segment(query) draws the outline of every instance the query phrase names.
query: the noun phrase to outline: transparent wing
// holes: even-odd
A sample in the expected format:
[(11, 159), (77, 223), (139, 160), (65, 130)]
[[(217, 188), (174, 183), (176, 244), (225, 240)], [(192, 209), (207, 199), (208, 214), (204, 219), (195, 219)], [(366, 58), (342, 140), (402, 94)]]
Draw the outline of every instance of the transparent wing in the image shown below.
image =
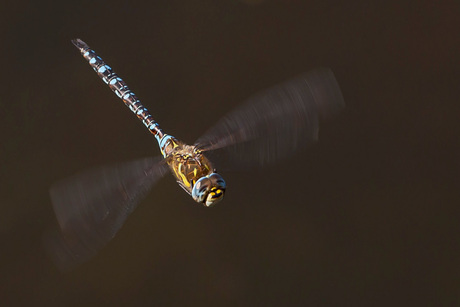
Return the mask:
[(199, 147), (204, 151), (216, 151), (211, 154), (212, 159), (217, 161), (230, 160), (232, 167), (240, 165), (247, 166), (256, 164), (261, 165), (272, 162), (287, 156), (317, 139), (319, 128), (319, 120), (330, 117), (344, 107), (344, 101), (338, 84), (333, 73), (330, 69), (322, 68), (306, 73), (265, 91), (249, 99), (245, 103), (223, 118), (196, 141), (195, 145)]
[(109, 167), (103, 167), (98, 169), (86, 171), (52, 185), (50, 192), (54, 209), (61, 231), (50, 232), (45, 237), (45, 243), (60, 269), (67, 270), (93, 256), (114, 237), (129, 215), (146, 195), (151, 188), (167, 171), (167, 165), (162, 162), (162, 158), (147, 158)]

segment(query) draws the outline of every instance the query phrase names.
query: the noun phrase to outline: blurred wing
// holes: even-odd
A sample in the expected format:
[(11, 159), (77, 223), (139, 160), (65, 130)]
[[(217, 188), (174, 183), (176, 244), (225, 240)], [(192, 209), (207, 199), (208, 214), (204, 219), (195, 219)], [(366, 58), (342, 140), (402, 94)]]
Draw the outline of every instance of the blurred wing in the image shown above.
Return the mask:
[(107, 167), (86, 171), (59, 182), (52, 186), (50, 193), (54, 209), (61, 230), (45, 235), (45, 242), (60, 269), (65, 270), (72, 268), (76, 264), (86, 261), (93, 256), (114, 237), (129, 215), (146, 195), (151, 188), (167, 171), (167, 165), (162, 162), (162, 158), (147, 158), (111, 167)]
[(297, 149), (304, 147), (318, 138), (319, 120), (330, 117), (344, 107), (344, 101), (338, 84), (331, 69), (317, 69), (299, 76), (286, 82), (265, 91), (249, 99), (242, 105), (222, 119), (213, 127), (197, 140), (196, 145), (204, 151), (217, 151), (210, 156), (219, 161), (227, 159), (232, 160), (232, 166), (257, 164), (262, 165), (290, 155)]

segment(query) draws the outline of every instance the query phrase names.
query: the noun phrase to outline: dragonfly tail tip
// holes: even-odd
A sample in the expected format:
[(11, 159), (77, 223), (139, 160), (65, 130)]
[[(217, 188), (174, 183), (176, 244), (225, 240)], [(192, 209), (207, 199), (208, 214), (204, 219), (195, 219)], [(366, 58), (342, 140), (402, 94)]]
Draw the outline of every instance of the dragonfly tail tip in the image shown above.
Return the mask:
[(78, 38), (74, 39), (71, 40), (71, 41), (78, 49), (82, 49), (89, 48), (87, 44), (85, 42)]

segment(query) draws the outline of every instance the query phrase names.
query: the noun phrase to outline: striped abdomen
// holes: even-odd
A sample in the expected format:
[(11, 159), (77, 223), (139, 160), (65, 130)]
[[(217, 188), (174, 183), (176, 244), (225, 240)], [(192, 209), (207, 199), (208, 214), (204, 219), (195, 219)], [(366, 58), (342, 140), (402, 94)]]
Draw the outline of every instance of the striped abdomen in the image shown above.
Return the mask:
[[(72, 40), (72, 42), (80, 51), (83, 56), (89, 63), (100, 77), (125, 104), (142, 122), (155, 137), (160, 145), (161, 140), (165, 135), (162, 131), (149, 112), (142, 104), (135, 94), (131, 91), (123, 80), (113, 71), (111, 67), (106, 64), (86, 43), (79, 39)], [(163, 154), (163, 148), (161, 148), (162, 152)]]

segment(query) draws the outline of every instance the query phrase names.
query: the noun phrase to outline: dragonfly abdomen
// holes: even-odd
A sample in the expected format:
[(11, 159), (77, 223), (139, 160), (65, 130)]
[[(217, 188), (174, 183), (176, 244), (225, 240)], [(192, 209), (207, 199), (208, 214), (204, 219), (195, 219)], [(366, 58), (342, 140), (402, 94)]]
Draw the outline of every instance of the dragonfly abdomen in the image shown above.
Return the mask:
[(113, 71), (111, 67), (104, 62), (101, 57), (97, 55), (95, 51), (90, 48), (86, 43), (79, 39), (76, 39), (71, 41), (80, 51), (83, 56), (98, 75), (126, 105), (142, 122), (155, 137), (159, 143), (164, 135), (164, 134), (158, 124), (154, 120), (147, 108), (143, 106), (143, 105), (133, 92), (129, 89), (126, 83)]

